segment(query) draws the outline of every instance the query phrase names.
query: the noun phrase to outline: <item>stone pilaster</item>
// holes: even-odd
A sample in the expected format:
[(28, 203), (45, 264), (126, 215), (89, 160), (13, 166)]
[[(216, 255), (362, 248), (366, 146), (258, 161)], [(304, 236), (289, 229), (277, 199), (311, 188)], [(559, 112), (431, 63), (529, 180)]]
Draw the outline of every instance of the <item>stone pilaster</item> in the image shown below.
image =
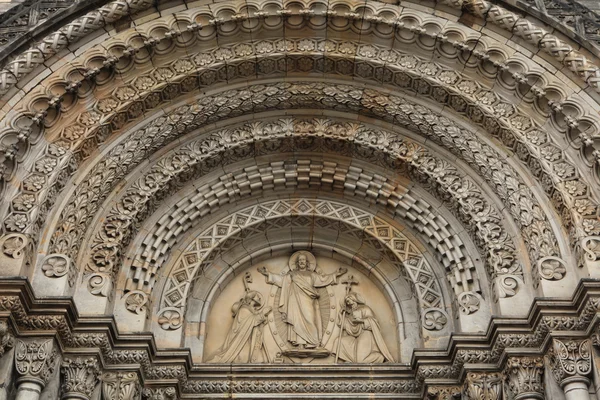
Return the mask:
[(590, 377), (592, 370), (592, 361), (590, 344), (590, 340), (568, 340), (562, 341), (554, 338), (552, 348), (549, 355), (552, 373), (556, 381), (561, 387), (565, 394), (566, 400), (590, 400), (589, 393)]
[(38, 400), (41, 392), (48, 382), (48, 380), (54, 369), (56, 362), (56, 352), (53, 348), (53, 344), (52, 339), (44, 340), (25, 341), (17, 340), (15, 351), (15, 365), (18, 376), (16, 381), (17, 389), (17, 393), (16, 400)]
[(505, 374), (507, 378), (507, 386), (515, 400), (531, 400), (544, 399), (543, 375), (544, 371), (544, 361), (542, 357), (510, 357), (507, 362)]
[(135, 372), (109, 372), (103, 374), (101, 378), (102, 382), (102, 396), (103, 400), (138, 400), (140, 391), (138, 377)]
[(503, 378), (501, 373), (476, 373), (472, 372), (467, 374), (465, 381), (465, 392), (467, 400), (500, 400), (502, 395), (502, 382)]
[(99, 372), (100, 372), (97, 359), (93, 357), (86, 359), (82, 358), (68, 359), (63, 360), (61, 367), (61, 399), (66, 400), (78, 399), (89, 400), (98, 382)]

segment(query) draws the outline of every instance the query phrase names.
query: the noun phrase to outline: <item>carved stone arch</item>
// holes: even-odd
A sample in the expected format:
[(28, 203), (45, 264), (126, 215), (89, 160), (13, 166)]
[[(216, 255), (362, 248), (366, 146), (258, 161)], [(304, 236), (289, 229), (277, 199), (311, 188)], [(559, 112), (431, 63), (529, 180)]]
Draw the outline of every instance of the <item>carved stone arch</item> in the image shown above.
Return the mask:
[[(511, 248), (510, 240), (507, 241), (508, 237), (504, 234), (500, 234), (497, 238), (495, 233), (500, 233), (502, 229), (499, 224), (501, 219), (500, 215), (497, 211), (493, 211), (493, 205), (491, 210), (482, 197), (477, 199), (478, 207), (483, 207), (481, 211), (490, 212), (490, 221), (487, 216), (482, 221), (477, 218), (467, 217), (467, 221), (471, 223), (478, 221), (476, 225), (473, 225), (473, 229), (482, 229), (483, 226), (494, 226), (494, 242), (501, 240), (503, 244), (499, 246), (495, 245), (485, 245), (485, 241), (489, 239), (484, 228), (480, 238), (490, 253), (487, 255), (489, 262), (495, 267), (490, 266), (490, 275), (495, 278), (497, 274), (511, 274), (516, 273), (518, 277), (522, 275), (521, 269), (516, 255), (512, 255), (508, 256), (507, 249)], [(121, 231), (120, 227), (118, 232), (113, 230), (121, 223), (117, 221), (128, 221), (130, 222), (122, 227), (128, 230), (132, 228), (131, 218), (138, 214), (138, 210), (132, 210), (133, 213), (127, 212), (129, 216), (125, 218), (117, 217), (117, 214), (109, 213), (105, 220), (104, 225), (108, 230), (101, 230), (94, 237), (94, 242), (92, 245), (92, 261), (95, 257), (94, 252), (99, 251), (98, 255), (103, 254), (110, 258), (106, 259), (107, 264), (102, 264), (94, 266), (87, 271), (94, 273), (99, 272), (110, 274), (118, 264), (119, 254), (123, 245), (128, 242), (128, 238), (132, 235), (127, 231)], [(206, 153), (202, 150), (207, 144), (211, 150), (221, 141), (229, 151), (237, 147), (235, 146), (231, 147), (231, 142), (220, 133), (216, 133), (206, 139), (187, 147), (192, 151), (179, 154), (175, 153), (175, 158), (167, 163), (176, 162), (171, 166), (167, 166), (171, 164), (156, 164), (160, 171), (158, 175), (164, 174), (164, 171), (171, 171), (174, 175), (181, 174), (188, 177), (189, 173), (188, 167), (205, 159), (210, 160), (215, 158), (210, 152)], [(409, 165), (414, 164), (415, 171), (421, 171), (424, 177), (438, 169), (435, 162), (422, 164), (420, 163), (427, 158), (421, 158), (417, 157), (411, 161), (412, 154), (420, 154), (420, 150), (409, 142), (405, 145), (402, 141), (398, 142), (397, 139), (393, 139), (394, 135), (387, 138), (385, 143), (380, 143), (370, 148), (368, 144), (363, 148), (370, 153), (374, 152), (383, 152), (382, 155), (385, 155), (387, 150), (394, 149), (393, 152), (398, 152), (398, 155), (388, 154), (392, 156), (385, 164), (387, 168), (394, 167), (398, 161), (403, 162), (409, 161)], [(272, 127), (267, 124), (264, 132), (269, 132), (266, 137), (273, 141), (279, 134), (283, 135), (279, 140), (284, 139), (284, 144), (286, 139), (289, 135), (286, 130), (279, 127), (274, 129), (277, 124)], [(246, 133), (238, 139), (238, 145), (246, 142), (251, 143), (256, 142), (258, 145), (263, 139), (263, 134), (258, 134), (256, 130), (255, 134)], [(314, 132), (310, 130), (302, 133), (298, 132), (297, 139), (302, 144), (303, 137), (307, 140), (322, 140), (317, 138), (324, 135), (320, 133), (315, 136)], [(461, 180), (451, 179), (445, 179), (438, 182), (432, 179), (431, 184), (450, 185), (445, 189), (448, 193), (452, 193), (451, 185), (457, 185)], [(356, 134), (351, 134), (356, 137), (353, 140), (355, 144), (361, 146), (372, 141), (367, 137), (361, 137), (361, 132), (359, 129)], [(105, 235), (112, 236), (112, 232), (117, 233), (117, 240), (111, 239), (111, 244), (108, 248), (103, 245), (104, 239), (102, 239)], [(126, 210), (129, 204), (135, 204), (127, 200), (118, 200), (126, 202), (114, 210)], [(132, 187), (144, 187), (146, 178), (140, 178), (140, 186), (135, 185)], [(150, 193), (160, 193), (162, 189), (157, 185)], [(508, 293), (498, 292), (501, 297), (514, 295), (514, 292)], [(133, 195), (136, 198), (140, 198), (139, 194), (133, 194), (138, 190), (133, 188), (134, 192), (129, 191), (129, 196)], [(378, 157), (369, 156), (365, 159), (371, 162), (376, 161)], [(508, 264), (504, 264), (501, 260), (507, 255)], [(171, 172), (163, 179), (172, 180)], [(354, 155), (360, 158), (365, 157), (359, 152)], [(84, 258), (80, 260), (84, 265), (89, 259)], [(325, 141), (323, 142), (319, 141), (320, 145), (325, 145), (330, 142)], [(496, 254), (497, 249), (502, 249), (502, 253)], [(126, 242), (120, 244), (122, 238), (126, 238)], [(242, 134), (244, 130), (240, 130), (235, 134)], [(449, 170), (450, 165), (441, 168)], [(475, 190), (475, 186), (469, 184), (468, 186)], [(336, 152), (335, 145), (330, 151)], [(260, 124), (251, 129), (260, 128)], [(288, 125), (285, 121), (283, 125)], [(221, 160), (221, 156), (216, 157)], [(464, 184), (459, 184), (459, 188)], [(464, 203), (463, 205), (458, 207), (465, 207)], [(102, 256), (103, 261), (106, 257)], [(392, 164), (386, 164), (390, 161)], [(485, 225), (479, 225), (480, 222)], [(181, 164), (185, 160), (185, 164)], [(491, 221), (492, 225), (488, 225)], [(499, 262), (501, 264), (493, 264)], [(167, 167), (166, 170), (162, 167)], [(468, 212), (464, 215), (469, 215)], [(106, 270), (104, 265), (107, 265)], [(327, 135), (323, 137), (326, 139)], [(147, 195), (141, 195), (143, 197)], [(341, 127), (335, 128), (340, 129)]]
[[(447, 314), (452, 314), (452, 309), (439, 277), (430, 264), (431, 260), (396, 227), (368, 211), (333, 200), (320, 200), (296, 198), (274, 200), (243, 207), (199, 230), (200, 234), (189, 236), (182, 252), (172, 261), (163, 286), (151, 293), (153, 315), (158, 315), (158, 322), (152, 323), (154, 332), (159, 326), (166, 330), (179, 330), (173, 334), (156, 332), (159, 339), (163, 334), (166, 340), (181, 340), (173, 337), (182, 334), (181, 325), (167, 324), (166, 319), (183, 321), (193, 281), (203, 279), (199, 304), (208, 304), (226, 282), (229, 273), (237, 274), (232, 268), (241, 266), (244, 262), (255, 258), (262, 253), (270, 254), (279, 247), (283, 246), (288, 249), (290, 239), (298, 249), (317, 247), (333, 249), (347, 260), (358, 260), (389, 295), (392, 302), (397, 302), (402, 295), (395, 290), (407, 287), (391, 283), (390, 279), (397, 276), (393, 271), (403, 271), (400, 275), (411, 281), (415, 291), (424, 329), (429, 329), (424, 318), (430, 310), (442, 309)], [(329, 223), (333, 223), (334, 230), (340, 233), (333, 243), (325, 232)], [(452, 323), (447, 320), (441, 333), (434, 329), (427, 334), (448, 334), (446, 323)], [(298, 231), (312, 226), (319, 228), (304, 235)], [(359, 247), (352, 247), (355, 242), (349, 239), (358, 240)], [(207, 313), (206, 308), (202, 313), (203, 319)], [(482, 310), (484, 317), (490, 312)], [(234, 253), (222, 258), (229, 251)], [(281, 232), (290, 229), (287, 234)]]
[[(23, 217), (23, 214), (18, 214), (21, 216), (18, 218), (25, 218), (27, 217)], [(526, 156), (529, 157), (528, 153), (526, 153)], [(569, 219), (566, 220), (569, 221)], [(69, 129), (71, 129), (70, 127)]]

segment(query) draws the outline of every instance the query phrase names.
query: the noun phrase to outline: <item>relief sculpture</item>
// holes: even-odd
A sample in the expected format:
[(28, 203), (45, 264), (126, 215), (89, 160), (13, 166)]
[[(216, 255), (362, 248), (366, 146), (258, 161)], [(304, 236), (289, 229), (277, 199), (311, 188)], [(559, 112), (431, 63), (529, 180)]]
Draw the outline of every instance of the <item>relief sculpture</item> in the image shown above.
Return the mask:
[(366, 303), (363, 297), (358, 293), (351, 291), (351, 285), (356, 283), (351, 276), (346, 280), (347, 288), (347, 293), (343, 301), (341, 314), (338, 318), (337, 326), (340, 326), (340, 335), (336, 340), (334, 347), (336, 350), (336, 363), (340, 360), (356, 363), (374, 363), (395, 362), (386, 345), (382, 335), (379, 323), (375, 316), (373, 311)]
[(251, 283), (251, 275), (247, 272), (244, 278), (245, 292), (244, 296), (232, 306), (232, 312), (234, 320), (231, 328), (222, 346), (209, 362), (224, 363), (270, 362), (264, 349), (263, 340), (263, 333), (264, 325), (267, 320), (267, 316), (271, 311), (271, 307), (264, 307), (263, 297), (260, 293), (249, 288), (249, 283)]
[(325, 275), (316, 272), (316, 261), (314, 255), (307, 251), (301, 251), (293, 254), (289, 262), (289, 273), (278, 275), (269, 273), (265, 267), (259, 268), (259, 272), (266, 276), (267, 282), (281, 288), (280, 300), (277, 305), (285, 322), (288, 326), (287, 340), (293, 348), (285, 353), (299, 357), (309, 356), (318, 357), (327, 357), (329, 352), (321, 347), (323, 334), (321, 317), (318, 303), (319, 295), (318, 288), (325, 287), (337, 283), (337, 278), (346, 273), (347, 269), (341, 268), (334, 273)]
[(379, 321), (372, 308), (367, 305), (363, 295), (352, 289), (359, 283), (352, 274), (342, 278), (348, 271), (346, 267), (330, 268), (332, 272), (327, 273), (318, 268), (315, 256), (310, 251), (296, 251), (289, 259), (287, 265), (276, 274), (263, 265), (258, 270), (265, 278), (266, 283), (255, 282), (270, 291), (263, 295), (257, 290), (250, 289), (249, 285), (252, 281), (251, 272), (247, 272), (243, 278), (245, 294), (232, 307), (232, 322), (223, 341), (218, 344), (219, 348), (207, 359), (210, 363), (311, 363), (315, 358), (327, 363), (382, 363), (395, 361), (384, 339)]

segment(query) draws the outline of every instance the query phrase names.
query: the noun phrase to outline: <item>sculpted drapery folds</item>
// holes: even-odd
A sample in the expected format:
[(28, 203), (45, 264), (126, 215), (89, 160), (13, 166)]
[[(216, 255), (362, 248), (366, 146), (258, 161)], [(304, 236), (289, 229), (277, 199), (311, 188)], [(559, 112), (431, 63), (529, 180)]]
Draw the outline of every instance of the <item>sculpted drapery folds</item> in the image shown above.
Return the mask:
[(389, 351), (386, 345), (382, 335), (379, 323), (375, 316), (373, 311), (366, 303), (363, 297), (358, 293), (350, 292), (344, 299), (343, 311), (347, 317), (342, 319), (340, 314), (338, 317), (338, 324), (342, 332), (334, 344), (333, 349), (339, 349), (338, 357), (342, 360), (355, 363), (371, 363), (394, 362), (395, 360)]
[(315, 272), (316, 262), (313, 255), (308, 252), (297, 252), (290, 258), (289, 273), (279, 275), (270, 273), (264, 268), (260, 268), (259, 272), (266, 276), (268, 283), (281, 287), (281, 295), (278, 307), (288, 327), (288, 341), (295, 347), (313, 349), (321, 346), (322, 333), (322, 323), (316, 302), (319, 297), (318, 289), (337, 283), (337, 278), (345, 273), (347, 269), (341, 269), (334, 273), (326, 275)]
[(227, 363), (272, 362), (263, 346), (263, 330), (267, 316), (271, 311), (270, 307), (263, 308), (264, 303), (262, 295), (258, 292), (250, 290), (245, 293), (244, 297), (234, 304), (232, 308), (232, 312), (234, 319), (233, 323), (222, 346), (218, 349), (216, 353), (208, 362)]

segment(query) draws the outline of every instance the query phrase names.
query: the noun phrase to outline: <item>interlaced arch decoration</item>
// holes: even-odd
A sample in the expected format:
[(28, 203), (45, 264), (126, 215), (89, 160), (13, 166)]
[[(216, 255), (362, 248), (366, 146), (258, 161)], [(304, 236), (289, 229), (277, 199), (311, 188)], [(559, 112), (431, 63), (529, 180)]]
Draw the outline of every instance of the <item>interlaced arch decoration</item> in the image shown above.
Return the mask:
[[(340, 202), (297, 198), (263, 202), (243, 209), (223, 218), (202, 232), (185, 250), (173, 264), (160, 296), (158, 318), (166, 320), (182, 321), (192, 281), (206, 268), (210, 267), (219, 253), (241, 244), (242, 240), (251, 232), (263, 232), (271, 226), (281, 228), (292, 225), (304, 226), (312, 224), (325, 227), (333, 221), (339, 222), (340, 233), (365, 240), (375, 248), (381, 250), (398, 269), (405, 270), (414, 284), (423, 314), (427, 314), (431, 308), (439, 309), (448, 307), (441, 290), (441, 286), (434, 271), (419, 249), (397, 228), (371, 213)], [(182, 326), (164, 323), (160, 325), (165, 329), (177, 329)], [(280, 217), (293, 215), (293, 219)]]

